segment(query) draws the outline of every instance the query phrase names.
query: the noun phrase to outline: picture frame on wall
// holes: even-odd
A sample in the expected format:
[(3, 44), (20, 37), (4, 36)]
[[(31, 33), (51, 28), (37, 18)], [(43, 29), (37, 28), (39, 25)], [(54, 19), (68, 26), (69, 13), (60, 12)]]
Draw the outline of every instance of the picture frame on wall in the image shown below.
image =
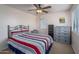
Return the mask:
[(60, 17), (59, 20), (60, 23), (65, 23), (65, 17)]

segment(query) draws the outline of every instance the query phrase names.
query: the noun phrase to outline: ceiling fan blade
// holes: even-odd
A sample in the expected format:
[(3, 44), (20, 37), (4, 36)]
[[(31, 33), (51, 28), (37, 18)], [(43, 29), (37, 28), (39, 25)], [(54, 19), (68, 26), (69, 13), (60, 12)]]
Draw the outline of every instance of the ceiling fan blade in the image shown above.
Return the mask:
[(36, 4), (32, 4), (37, 8), (38, 8), (40, 7)]
[(48, 13), (48, 11), (43, 10), (43, 12)]
[(35, 11), (37, 9), (29, 9), (31, 10), (27, 10), (30, 11)]
[(52, 7), (50, 6), (46, 6), (48, 7), (44, 7), (41, 9), (47, 9)]

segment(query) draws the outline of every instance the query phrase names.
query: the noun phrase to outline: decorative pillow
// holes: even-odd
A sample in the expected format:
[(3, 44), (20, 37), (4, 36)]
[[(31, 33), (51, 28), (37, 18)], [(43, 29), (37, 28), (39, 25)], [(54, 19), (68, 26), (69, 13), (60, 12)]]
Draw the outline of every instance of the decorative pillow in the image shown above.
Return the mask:
[(39, 33), (39, 31), (38, 30), (35, 30), (31, 31), (31, 33)]

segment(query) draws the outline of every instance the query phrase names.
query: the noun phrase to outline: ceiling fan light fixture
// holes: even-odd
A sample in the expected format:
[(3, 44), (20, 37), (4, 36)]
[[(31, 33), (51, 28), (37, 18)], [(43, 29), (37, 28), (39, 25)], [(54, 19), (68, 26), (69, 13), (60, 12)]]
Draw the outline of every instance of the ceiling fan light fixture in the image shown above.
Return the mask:
[(42, 10), (38, 10), (35, 12), (39, 13), (42, 13)]

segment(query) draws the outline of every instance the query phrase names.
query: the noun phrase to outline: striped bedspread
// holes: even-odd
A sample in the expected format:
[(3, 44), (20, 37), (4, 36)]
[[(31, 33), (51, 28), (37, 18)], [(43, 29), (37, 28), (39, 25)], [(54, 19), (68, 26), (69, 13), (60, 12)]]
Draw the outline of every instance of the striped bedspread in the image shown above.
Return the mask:
[[(53, 42), (53, 40), (50, 36), (41, 34), (37, 34), (27, 33), (19, 33), (21, 34), (16, 34), (14, 35), (9, 39), (8, 44), (10, 47), (10, 48), (18, 52), (19, 53), (32, 54), (45, 54), (49, 47)], [(13, 48), (14, 48), (15, 49), (13, 49)], [(17, 51), (17, 50), (18, 50), (19, 51)]]

